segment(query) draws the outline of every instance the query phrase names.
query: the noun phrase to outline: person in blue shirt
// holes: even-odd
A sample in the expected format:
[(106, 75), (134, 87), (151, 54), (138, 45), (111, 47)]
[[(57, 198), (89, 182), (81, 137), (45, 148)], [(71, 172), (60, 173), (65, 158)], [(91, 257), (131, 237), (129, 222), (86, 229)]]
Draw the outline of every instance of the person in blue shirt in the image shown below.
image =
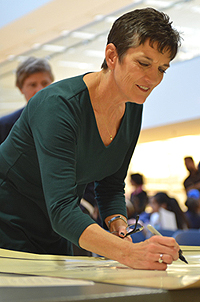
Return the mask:
[(185, 204), (188, 209), (185, 214), (189, 222), (189, 228), (196, 229), (200, 229), (200, 194), (199, 190), (195, 189), (192, 189), (187, 192), (187, 199), (185, 203)]
[[(39, 91), (45, 87), (49, 85), (54, 81), (54, 77), (50, 65), (46, 59), (30, 57), (22, 62), (18, 67), (16, 71), (16, 85), (24, 96), (27, 102)], [(14, 124), (18, 119), (23, 111), (24, 107), (13, 112), (0, 118), (0, 144), (5, 140)]]

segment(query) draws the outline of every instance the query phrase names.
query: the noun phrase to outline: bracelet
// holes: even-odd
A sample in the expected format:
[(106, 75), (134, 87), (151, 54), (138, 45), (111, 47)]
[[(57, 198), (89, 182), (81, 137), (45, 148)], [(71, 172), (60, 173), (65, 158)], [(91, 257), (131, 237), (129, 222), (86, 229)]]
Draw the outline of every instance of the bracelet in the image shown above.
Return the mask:
[(110, 230), (110, 224), (114, 221), (120, 219), (122, 219), (127, 225), (128, 227), (128, 224), (124, 217), (121, 216), (121, 215), (117, 215), (119, 216), (116, 216), (112, 218), (108, 221), (108, 227)]

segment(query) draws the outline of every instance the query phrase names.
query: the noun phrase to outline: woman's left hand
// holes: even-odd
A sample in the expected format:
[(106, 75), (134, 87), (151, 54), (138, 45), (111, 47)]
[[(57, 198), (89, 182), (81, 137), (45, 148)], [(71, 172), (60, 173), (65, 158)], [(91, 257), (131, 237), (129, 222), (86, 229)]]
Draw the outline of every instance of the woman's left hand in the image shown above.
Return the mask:
[(125, 237), (125, 236), (127, 233), (127, 227), (123, 226), (124, 225), (120, 225), (116, 228), (118, 229), (112, 232), (111, 233), (125, 240), (133, 242), (132, 241), (132, 240), (131, 236), (129, 236)]

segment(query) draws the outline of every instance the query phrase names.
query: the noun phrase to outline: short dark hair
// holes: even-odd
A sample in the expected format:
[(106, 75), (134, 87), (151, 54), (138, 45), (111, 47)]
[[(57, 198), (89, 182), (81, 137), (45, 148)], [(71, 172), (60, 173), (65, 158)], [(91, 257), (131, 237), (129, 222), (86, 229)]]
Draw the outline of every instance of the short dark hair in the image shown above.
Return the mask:
[[(112, 43), (115, 45), (120, 61), (122, 60), (123, 56), (129, 48), (133, 47), (137, 47), (142, 44), (144, 44), (147, 39), (149, 39), (151, 47), (156, 41), (158, 44), (158, 51), (162, 53), (164, 51), (170, 51), (170, 61), (176, 56), (181, 39), (180, 35), (176, 29), (172, 28), (172, 22), (169, 21), (169, 16), (152, 8), (145, 8), (143, 9), (138, 9), (129, 12), (125, 14), (120, 17), (114, 22), (112, 27), (108, 35), (107, 44)], [(108, 68), (106, 61), (104, 58), (101, 68), (106, 69)]]
[(189, 160), (193, 162), (194, 162), (193, 157), (189, 156), (184, 157), (184, 160)]
[(47, 60), (42, 58), (29, 57), (28, 59), (27, 59), (19, 65), (16, 71), (16, 86), (20, 89), (21, 89), (26, 78), (27, 78), (32, 74), (39, 72), (47, 72), (49, 75), (53, 83), (54, 79), (54, 77), (52, 73), (51, 67)]
[(138, 185), (143, 185), (144, 183), (143, 179), (143, 175), (142, 175), (138, 173), (133, 173), (135, 174), (131, 174), (131, 181), (133, 181)]

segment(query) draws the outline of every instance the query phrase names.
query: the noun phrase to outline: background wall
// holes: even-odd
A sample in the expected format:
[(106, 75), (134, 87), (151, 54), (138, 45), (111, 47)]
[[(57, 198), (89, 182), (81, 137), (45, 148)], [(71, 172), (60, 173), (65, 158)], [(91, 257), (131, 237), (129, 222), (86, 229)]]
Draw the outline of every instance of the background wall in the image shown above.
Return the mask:
[(200, 78), (198, 70), (200, 66), (200, 56), (189, 60), (181, 62), (172, 63), (170, 68), (169, 68), (164, 76), (164, 79), (159, 86), (157, 86), (147, 100), (145, 106), (144, 113), (143, 128), (149, 128), (191, 120), (200, 119), (200, 95), (198, 87), (200, 87)]
[(28, 0), (30, 1), (24, 0), (0, 0), (0, 26), (1, 27), (5, 26), (14, 21), (20, 18), (34, 10), (37, 9), (47, 3), (51, 1), (49, 0)]

